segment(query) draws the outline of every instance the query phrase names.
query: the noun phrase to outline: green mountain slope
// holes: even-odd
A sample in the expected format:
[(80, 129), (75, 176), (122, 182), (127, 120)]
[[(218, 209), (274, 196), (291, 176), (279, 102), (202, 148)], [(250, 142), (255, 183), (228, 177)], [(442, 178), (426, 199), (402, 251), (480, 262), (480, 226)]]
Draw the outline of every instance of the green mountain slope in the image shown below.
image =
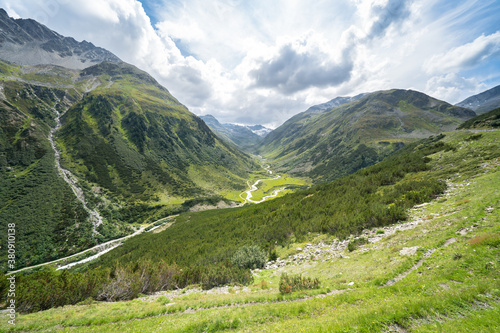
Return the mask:
[[(126, 223), (141, 222), (185, 209), (179, 205), (188, 199), (219, 195), (232, 190), (243, 191), (246, 187), (247, 170), (258, 167), (249, 157), (219, 140), (201, 120), (190, 112), (145, 72), (125, 63), (103, 63), (80, 71), (54, 66), (21, 66), (0, 62), (0, 231), (5, 232), (8, 224), (15, 222), (17, 230), (17, 268), (68, 255), (100, 242), (130, 233), (131, 229)], [(55, 134), (55, 142), (61, 153), (61, 166), (71, 172), (77, 186), (81, 189), (89, 207), (100, 212), (104, 222), (94, 231), (89, 214), (56, 169), (55, 153), (48, 139), (51, 129), (55, 128), (58, 113), (61, 117), (62, 126)], [(0, 258), (4, 270), (7, 256), (5, 252)]]
[[(2, 95), (0, 102), (0, 232), (7, 236), (7, 225), (14, 222), (16, 233), (16, 268), (58, 257), (62, 253), (71, 253), (89, 246), (94, 242), (91, 222), (87, 221), (88, 215), (69, 187), (59, 175), (54, 165), (55, 155), (47, 139), (50, 126), (54, 126), (53, 117), (50, 107), (58, 96), (64, 96), (66, 92), (60, 89), (54, 89), (31, 85), (14, 81), (2, 80), (0, 84)], [(1, 270), (6, 270), (7, 251), (0, 255)], [(6, 236), (1, 241), (1, 248), (6, 249)], [(75, 96), (68, 92), (67, 99), (72, 100)]]
[[(243, 246), (254, 245), (271, 254), (277, 250), (281, 258), (287, 258), (286, 271), (305, 269), (310, 274), (320, 274), (326, 286), (334, 288), (339, 293), (348, 287), (352, 292), (363, 291), (362, 300), (369, 294), (385, 299), (397, 295), (402, 299), (412, 299), (418, 308), (441, 309), (438, 304), (419, 303), (426, 299), (420, 279), (426, 277), (425, 285), (466, 283), (472, 287), (481, 281), (482, 288), (474, 289), (474, 294), (498, 288), (490, 283), (496, 275), (495, 263), (490, 263), (498, 247), (498, 223), (491, 213), (498, 215), (498, 159), (500, 155), (498, 131), (484, 131), (479, 135), (466, 131), (455, 131), (410, 144), (380, 163), (340, 179), (258, 205), (232, 209), (182, 214), (166, 229), (158, 233), (141, 234), (101, 257), (89, 267), (80, 267), (77, 272), (58, 273), (47, 270), (19, 278), (17, 304), (26, 311), (34, 311), (60, 304), (73, 304), (87, 297), (110, 300), (129, 299), (140, 293), (152, 293), (162, 289), (177, 288), (197, 283), (205, 288), (232, 283), (251, 283), (252, 277), (248, 271), (234, 266), (230, 262), (237, 250)], [(412, 207), (430, 201), (441, 206), (443, 210), (432, 210), (404, 226), (419, 229), (406, 235), (399, 234), (403, 226), (399, 222), (414, 218)], [(383, 292), (405, 273), (419, 268), (419, 262), (427, 259), (432, 263), (432, 271), (425, 265), (409, 280), (414, 286), (406, 290), (398, 289), (401, 283), (388, 296)], [(370, 245), (369, 251), (361, 251), (352, 258), (350, 253), (363, 243), (360, 237), (356, 242), (351, 234), (373, 238), (383, 233), (387, 241)], [(315, 260), (325, 246), (334, 248), (342, 254), (329, 259)], [(57, 287), (57, 294), (41, 294), (39, 281), (49, 280)], [(447, 190), (459, 193), (459, 197), (452, 200), (446, 195), (434, 201)], [(429, 259), (432, 253), (426, 250), (438, 251), (446, 257)], [(450, 293), (445, 301), (451, 306), (458, 295)], [(478, 240), (468, 242), (469, 237), (461, 237), (472, 231)], [(489, 186), (478, 185), (469, 191), (466, 186), (477, 181)], [(414, 247), (415, 253), (413, 258), (401, 253)], [(255, 274), (268, 277), (277, 276), (272, 271)], [(208, 306), (204, 299), (197, 299), (201, 308)], [(269, 301), (267, 293), (256, 298), (262, 301)], [(459, 239), (460, 245), (445, 248)], [(472, 244), (485, 247), (467, 248), (467, 244)], [(307, 295), (299, 292), (289, 299)], [(311, 242), (322, 242), (316, 245), (311, 251)], [(244, 303), (249, 301), (245, 296), (239, 300)], [(425, 228), (415, 226), (429, 222)]]
[[(80, 101), (70, 108), (62, 118), (63, 125), (57, 136), (57, 141), (64, 150), (63, 163), (81, 177), (124, 200), (169, 202), (169, 198), (190, 198), (198, 196), (215, 194), (226, 189), (244, 189), (246, 173), (253, 165), (249, 157), (220, 141), (200, 119), (191, 113), (148, 75), (129, 65), (104, 63), (81, 71), (80, 77), (90, 76), (99, 84), (97, 88), (85, 94)], [(221, 184), (220, 179), (226, 179), (225, 184)]]
[(435, 99), (419, 92), (408, 90), (390, 90), (372, 93), (364, 96), (353, 102), (345, 104), (331, 110), (318, 113), (304, 112), (293, 117), (268, 135), (258, 149), (259, 153), (269, 160), (279, 170), (308, 176), (318, 181), (329, 181), (380, 161), (384, 157), (410, 142), (456, 128), (462, 121), (475, 116), (474, 112)]
[(490, 128), (492, 129), (500, 127), (500, 108), (498, 108), (493, 110), (486, 113), (482, 114), (467, 121), (458, 127), (458, 129), (486, 129)]

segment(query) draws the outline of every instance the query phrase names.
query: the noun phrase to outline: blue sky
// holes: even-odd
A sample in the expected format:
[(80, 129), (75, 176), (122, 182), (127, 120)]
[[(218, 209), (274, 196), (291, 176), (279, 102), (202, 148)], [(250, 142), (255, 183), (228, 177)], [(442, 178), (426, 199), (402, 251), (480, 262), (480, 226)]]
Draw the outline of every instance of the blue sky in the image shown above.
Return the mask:
[(0, 5), (13, 17), (33, 18), (64, 35), (92, 42), (111, 51), (124, 60), (150, 73), (195, 114), (212, 114), (224, 122), (276, 126), (312, 105), (325, 102), (338, 96), (351, 96), (360, 93), (394, 88), (415, 89), (454, 104), (470, 96), (500, 84), (500, 0), (319, 0), (314, 2), (303, 0), (142, 0), (0, 0)]

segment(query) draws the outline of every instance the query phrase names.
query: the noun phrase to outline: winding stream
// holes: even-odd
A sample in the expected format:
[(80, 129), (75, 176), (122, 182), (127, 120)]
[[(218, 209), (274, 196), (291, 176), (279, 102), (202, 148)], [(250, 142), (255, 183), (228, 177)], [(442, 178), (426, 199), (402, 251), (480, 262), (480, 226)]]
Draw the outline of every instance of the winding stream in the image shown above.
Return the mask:
[[(260, 203), (270, 198), (275, 197), (280, 193), (278, 192), (284, 191), (287, 187), (283, 187), (274, 191), (272, 194), (265, 196), (260, 200), (258, 201), (250, 199), (252, 198), (252, 192), (258, 190), (257, 185), (262, 181), (266, 181), (279, 179), (282, 176), (278, 175), (274, 178), (268, 179), (261, 179), (257, 180), (254, 184), (250, 186), (250, 189), (245, 192), (246, 196), (245, 201), (251, 202), (254, 203)], [(272, 172), (271, 170), (269, 165), (265, 167), (265, 169), (271, 176)]]

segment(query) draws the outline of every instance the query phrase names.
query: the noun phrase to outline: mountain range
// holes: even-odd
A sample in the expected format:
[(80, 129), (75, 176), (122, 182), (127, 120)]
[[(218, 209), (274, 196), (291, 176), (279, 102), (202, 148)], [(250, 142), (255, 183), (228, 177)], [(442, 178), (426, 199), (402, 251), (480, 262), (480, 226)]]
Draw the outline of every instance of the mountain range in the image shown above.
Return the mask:
[(310, 177), (318, 182), (327, 181), (349, 174), (359, 169), (375, 163), (410, 142), (456, 128), (459, 124), (476, 115), (473, 111), (435, 99), (417, 91), (396, 89), (360, 95), (353, 98), (345, 98), (334, 100), (326, 105), (340, 105), (329, 109), (321, 105), (295, 115), (268, 135), (257, 148), (257, 152), (272, 162), (275, 168), (282, 171)]
[(212, 115), (199, 116), (212, 130), (217, 135), (223, 139), (235, 145), (244, 150), (250, 149), (262, 141), (262, 138), (272, 131), (272, 130), (261, 125), (244, 126), (242, 125), (227, 123), (221, 123)]
[(213, 115), (195, 116), (150, 75), (101, 48), (60, 35), (33, 20), (12, 19), (0, 9), (0, 235), (0, 263), (0, 307), (12, 320), (0, 321), (0, 331), (155, 331), (211, 332), (227, 330), (256, 331), (451, 331), (497, 331), (500, 293), (498, 274), (498, 250), (500, 243), (498, 197), (500, 162), (498, 87), (469, 98), (455, 106), (414, 90), (394, 89), (335, 98), (298, 114), (273, 131), (261, 125), (221, 124)]
[(4, 9), (0, 9), (0, 59), (13, 62), (22, 65), (32, 65), (49, 64), (62, 66), (71, 69), (82, 69), (105, 61), (112, 62), (122, 62), (119, 58), (107, 50), (95, 46), (91, 43), (85, 41), (79, 42), (70, 37), (65, 37), (51, 30), (45, 26), (31, 19), (14, 19), (10, 18)]
[[(146, 72), (124, 62), (107, 50), (63, 36), (32, 20), (11, 19), (4, 10), (0, 10), (0, 165), (0, 232), (5, 232), (7, 224), (14, 220), (18, 225), (18, 267), (34, 264), (77, 252), (94, 244), (131, 233), (130, 223), (146, 223), (185, 210), (197, 202), (227, 199), (229, 192), (234, 197), (246, 190), (250, 172), (260, 169), (254, 158), (239, 149), (262, 154), (276, 170), (311, 178), (316, 182), (329, 181), (375, 163), (411, 142), (452, 129), (475, 115), (474, 111), (446, 103), (415, 91), (398, 89), (361, 94), (353, 97), (338, 97), (298, 114), (273, 131), (261, 125), (247, 126), (220, 123), (212, 116), (197, 117)], [(476, 105), (493, 99), (493, 93), (481, 99)]]

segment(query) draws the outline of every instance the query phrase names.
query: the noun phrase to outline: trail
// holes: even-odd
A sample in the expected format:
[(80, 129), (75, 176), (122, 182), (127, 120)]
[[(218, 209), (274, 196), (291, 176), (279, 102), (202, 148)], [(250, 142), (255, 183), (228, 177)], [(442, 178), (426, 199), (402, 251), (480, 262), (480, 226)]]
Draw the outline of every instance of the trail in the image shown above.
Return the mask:
[(93, 233), (94, 235), (98, 233), (96, 229), (99, 225), (103, 223), (103, 219), (97, 210), (89, 208), (84, 194), (81, 188), (76, 185), (78, 181), (74, 175), (68, 170), (63, 168), (60, 161), (61, 159), (61, 154), (56, 145), (54, 141), (54, 135), (57, 130), (61, 127), (61, 123), (60, 119), (61, 115), (54, 106), (52, 109), (56, 114), (56, 126), (50, 131), (48, 139), (49, 139), (51, 146), (55, 153), (56, 157), (56, 166), (59, 172), (65, 181), (72, 189), (75, 195), (78, 199), (83, 205), (84, 209), (89, 213), (91, 221), (93, 225)]
[[(274, 191), (272, 194), (265, 196), (260, 200), (258, 201), (252, 200), (252, 194), (251, 192), (255, 191), (258, 189), (257, 185), (262, 181), (267, 181), (279, 179), (282, 176), (278, 175), (274, 178), (266, 179), (260, 179), (256, 181), (253, 185), (248, 184), (250, 188), (250, 189), (244, 192), (245, 194), (246, 192), (246, 197), (244, 198), (245, 202), (260, 203), (270, 198), (275, 197), (282, 191), (286, 189), (286, 187), (283, 187)], [(263, 168), (272, 176), (272, 172), (269, 165)]]

